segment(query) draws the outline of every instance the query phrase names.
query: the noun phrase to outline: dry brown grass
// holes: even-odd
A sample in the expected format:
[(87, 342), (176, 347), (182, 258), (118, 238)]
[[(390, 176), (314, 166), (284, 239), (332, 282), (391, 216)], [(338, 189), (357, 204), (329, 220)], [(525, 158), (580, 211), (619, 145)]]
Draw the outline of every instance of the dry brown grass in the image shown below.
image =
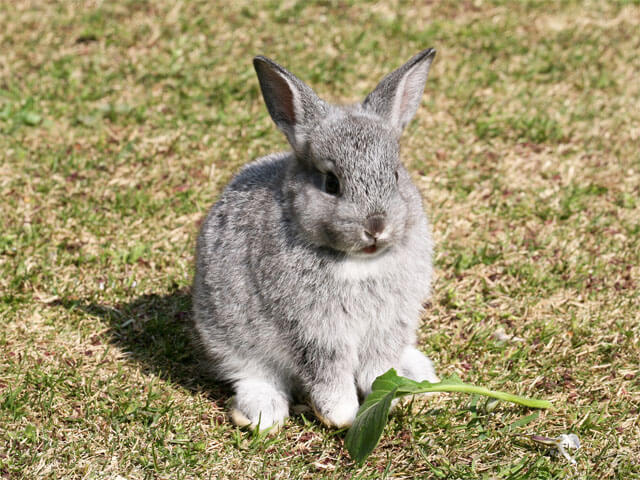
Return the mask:
[[(571, 478), (576, 473), (562, 460), (510, 433), (577, 433), (584, 444), (577, 457), (579, 478), (620, 479), (640, 478), (640, 297), (640, 126), (640, 8), (637, 2), (435, 2), (416, 7), (405, 3), (315, 2), (146, 2), (121, 0), (116, 2), (5, 2), (0, 5), (0, 223), (0, 473), (9, 478), (142, 478)], [(428, 45), (438, 49), (422, 108), (403, 140), (403, 155), (424, 195), (437, 243), (437, 278), (421, 331), (422, 347), (436, 359), (439, 370), (485, 386), (550, 399), (556, 407), (512, 431), (506, 427), (531, 412), (504, 405), (492, 411), (481, 402), (460, 397), (441, 397), (405, 408), (394, 417), (380, 446), (362, 468), (352, 465), (342, 448), (342, 437), (298, 413), (277, 437), (259, 438), (233, 428), (225, 417), (228, 391), (199, 376), (185, 332), (190, 302), (188, 296), (197, 223), (232, 174), (246, 161), (287, 146), (267, 116), (249, 60), (260, 52), (281, 61), (328, 98), (347, 101), (363, 96), (383, 74)], [(497, 341), (492, 334), (500, 328), (525, 340), (515, 343)]]

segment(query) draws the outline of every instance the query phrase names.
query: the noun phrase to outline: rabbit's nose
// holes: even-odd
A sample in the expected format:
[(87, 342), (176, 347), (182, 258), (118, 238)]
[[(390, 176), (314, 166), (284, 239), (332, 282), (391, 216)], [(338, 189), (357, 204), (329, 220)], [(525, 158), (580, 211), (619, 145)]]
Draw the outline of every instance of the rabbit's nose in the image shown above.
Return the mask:
[(379, 237), (385, 228), (385, 216), (378, 214), (368, 217), (365, 223), (365, 233), (369, 236), (375, 239)]

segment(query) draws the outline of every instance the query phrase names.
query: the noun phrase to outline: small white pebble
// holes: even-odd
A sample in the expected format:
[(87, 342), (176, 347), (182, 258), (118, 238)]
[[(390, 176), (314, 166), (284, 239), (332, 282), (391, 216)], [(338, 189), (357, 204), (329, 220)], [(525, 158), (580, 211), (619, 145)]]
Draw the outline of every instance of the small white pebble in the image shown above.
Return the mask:
[(556, 438), (563, 447), (567, 448), (576, 449), (580, 449), (580, 442), (578, 437), (574, 434), (563, 434)]
[(572, 449), (577, 450), (580, 446), (580, 442), (578, 437), (574, 434), (563, 434), (556, 438), (558, 442), (557, 447), (558, 451), (564, 456), (567, 461), (573, 465), (577, 465), (577, 461), (570, 455), (569, 455), (565, 449)]

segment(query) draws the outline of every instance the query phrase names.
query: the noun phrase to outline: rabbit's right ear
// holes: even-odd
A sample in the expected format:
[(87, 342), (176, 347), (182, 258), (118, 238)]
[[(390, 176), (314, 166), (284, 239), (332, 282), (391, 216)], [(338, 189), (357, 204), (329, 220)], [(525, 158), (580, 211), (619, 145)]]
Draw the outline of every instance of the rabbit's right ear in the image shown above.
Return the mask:
[(277, 126), (285, 135), (295, 152), (302, 152), (306, 143), (305, 130), (322, 116), (326, 110), (326, 104), (315, 93), (312, 89), (294, 75), (278, 64), (263, 56), (256, 56), (253, 62), (259, 81), (263, 97), (270, 115)]

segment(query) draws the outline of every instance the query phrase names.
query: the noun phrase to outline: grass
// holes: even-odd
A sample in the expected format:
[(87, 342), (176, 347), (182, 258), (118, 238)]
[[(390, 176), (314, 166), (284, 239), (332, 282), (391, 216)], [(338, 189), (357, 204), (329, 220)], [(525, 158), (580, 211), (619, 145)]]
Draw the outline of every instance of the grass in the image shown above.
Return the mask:
[[(31, 2), (18, 0), (0, 5), (0, 299), (0, 476), (15, 478), (376, 478), (539, 479), (574, 478), (570, 465), (513, 433), (576, 433), (584, 444), (577, 456), (580, 479), (640, 479), (640, 149), (640, 55), (640, 6), (637, 1), (583, 2), (504, 1), (411, 3), (335, 2), (235, 2), (199, 1)], [(531, 417), (528, 410), (456, 396), (414, 402), (394, 415), (378, 448), (360, 468), (343, 451), (343, 433), (325, 429), (310, 416), (297, 413), (275, 437), (257, 437), (232, 427), (225, 414), (230, 391), (203, 378), (188, 342), (189, 296), (197, 224), (228, 180), (247, 161), (287, 146), (267, 116), (250, 61), (259, 52), (275, 58), (314, 86), (321, 95), (339, 102), (362, 98), (384, 74), (429, 45), (438, 49), (421, 109), (403, 138), (403, 156), (423, 194), (437, 243), (436, 282), (421, 325), (421, 347), (434, 358), (440, 372), (491, 388), (552, 400), (556, 408)], [(513, 343), (496, 340), (493, 333), (500, 328), (525, 340)]]

